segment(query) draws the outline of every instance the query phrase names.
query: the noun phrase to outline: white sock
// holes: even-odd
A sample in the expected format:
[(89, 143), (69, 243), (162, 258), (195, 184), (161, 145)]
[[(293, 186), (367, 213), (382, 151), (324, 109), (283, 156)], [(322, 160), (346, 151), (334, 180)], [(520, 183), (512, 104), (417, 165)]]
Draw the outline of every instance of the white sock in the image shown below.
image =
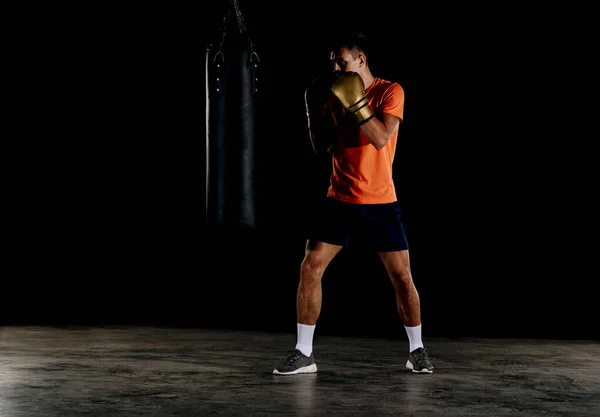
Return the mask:
[(419, 326), (409, 327), (405, 326), (409, 341), (409, 353), (420, 347), (424, 347), (421, 336), (421, 324), (417, 325)]
[(313, 338), (314, 332), (316, 325), (306, 325), (297, 323), (297, 343), (295, 348), (301, 351), (304, 355), (309, 356), (312, 354), (313, 348)]

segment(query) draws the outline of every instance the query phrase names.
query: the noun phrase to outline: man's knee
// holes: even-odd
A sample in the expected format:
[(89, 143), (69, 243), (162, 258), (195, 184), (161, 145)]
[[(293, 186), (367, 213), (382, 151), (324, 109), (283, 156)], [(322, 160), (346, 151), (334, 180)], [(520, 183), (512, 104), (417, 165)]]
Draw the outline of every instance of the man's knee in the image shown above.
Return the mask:
[(301, 265), (301, 279), (306, 280), (320, 280), (325, 271), (326, 265), (323, 261), (318, 260), (311, 257), (306, 257), (303, 261)]
[(389, 272), (390, 278), (395, 285), (408, 286), (412, 285), (412, 275), (409, 267), (402, 267)]

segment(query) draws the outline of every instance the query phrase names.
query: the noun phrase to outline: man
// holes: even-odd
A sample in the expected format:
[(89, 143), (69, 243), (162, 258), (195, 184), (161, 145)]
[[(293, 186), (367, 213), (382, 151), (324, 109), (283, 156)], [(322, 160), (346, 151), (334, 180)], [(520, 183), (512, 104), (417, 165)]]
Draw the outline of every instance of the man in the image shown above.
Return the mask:
[(305, 100), (307, 111), (310, 139), (316, 153), (326, 152), (332, 156), (332, 168), (329, 186), (323, 207), (316, 211), (302, 263), (296, 302), (297, 310), (297, 343), (294, 350), (277, 365), (272, 373), (281, 375), (317, 372), (313, 349), (313, 336), (321, 308), (322, 294), (321, 279), (328, 265), (343, 248), (358, 243), (377, 252), (385, 267), (395, 290), (397, 309), (409, 338), (409, 354), (405, 367), (419, 373), (433, 373), (433, 368), (421, 337), (420, 299), (411, 275), (408, 245), (400, 214), (392, 173), (392, 167), (400, 124), (403, 120), (404, 90), (400, 85), (374, 76), (370, 70), (367, 40), (363, 33), (358, 33), (341, 40), (334, 47), (331, 54), (334, 70), (332, 77), (317, 80), (306, 91)]

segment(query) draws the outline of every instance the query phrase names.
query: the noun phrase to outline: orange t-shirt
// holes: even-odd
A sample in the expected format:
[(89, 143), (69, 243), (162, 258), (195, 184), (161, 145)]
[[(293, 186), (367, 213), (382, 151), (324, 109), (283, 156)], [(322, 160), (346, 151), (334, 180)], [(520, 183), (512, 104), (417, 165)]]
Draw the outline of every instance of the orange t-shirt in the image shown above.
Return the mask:
[[(346, 202), (362, 204), (381, 204), (393, 202), (397, 199), (392, 173), (392, 165), (396, 148), (398, 133), (398, 128), (384, 147), (378, 150), (371, 144), (353, 118), (351, 114), (347, 113), (338, 101), (330, 101), (337, 131), (337, 146), (333, 154), (332, 171), (327, 196)], [(404, 90), (399, 84), (376, 77), (370, 87), (365, 90), (371, 109), (376, 117), (381, 120), (382, 114), (386, 112), (403, 120), (404, 100)]]

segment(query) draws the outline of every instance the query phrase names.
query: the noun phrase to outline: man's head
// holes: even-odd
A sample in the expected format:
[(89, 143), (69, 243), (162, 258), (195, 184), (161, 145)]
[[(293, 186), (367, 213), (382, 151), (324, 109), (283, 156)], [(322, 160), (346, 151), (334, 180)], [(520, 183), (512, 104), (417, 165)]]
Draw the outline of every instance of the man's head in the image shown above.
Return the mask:
[(350, 72), (356, 72), (362, 75), (369, 71), (369, 67), (368, 56), (369, 50), (366, 36), (361, 32), (354, 32), (337, 39), (332, 45), (330, 55), (335, 71)]

